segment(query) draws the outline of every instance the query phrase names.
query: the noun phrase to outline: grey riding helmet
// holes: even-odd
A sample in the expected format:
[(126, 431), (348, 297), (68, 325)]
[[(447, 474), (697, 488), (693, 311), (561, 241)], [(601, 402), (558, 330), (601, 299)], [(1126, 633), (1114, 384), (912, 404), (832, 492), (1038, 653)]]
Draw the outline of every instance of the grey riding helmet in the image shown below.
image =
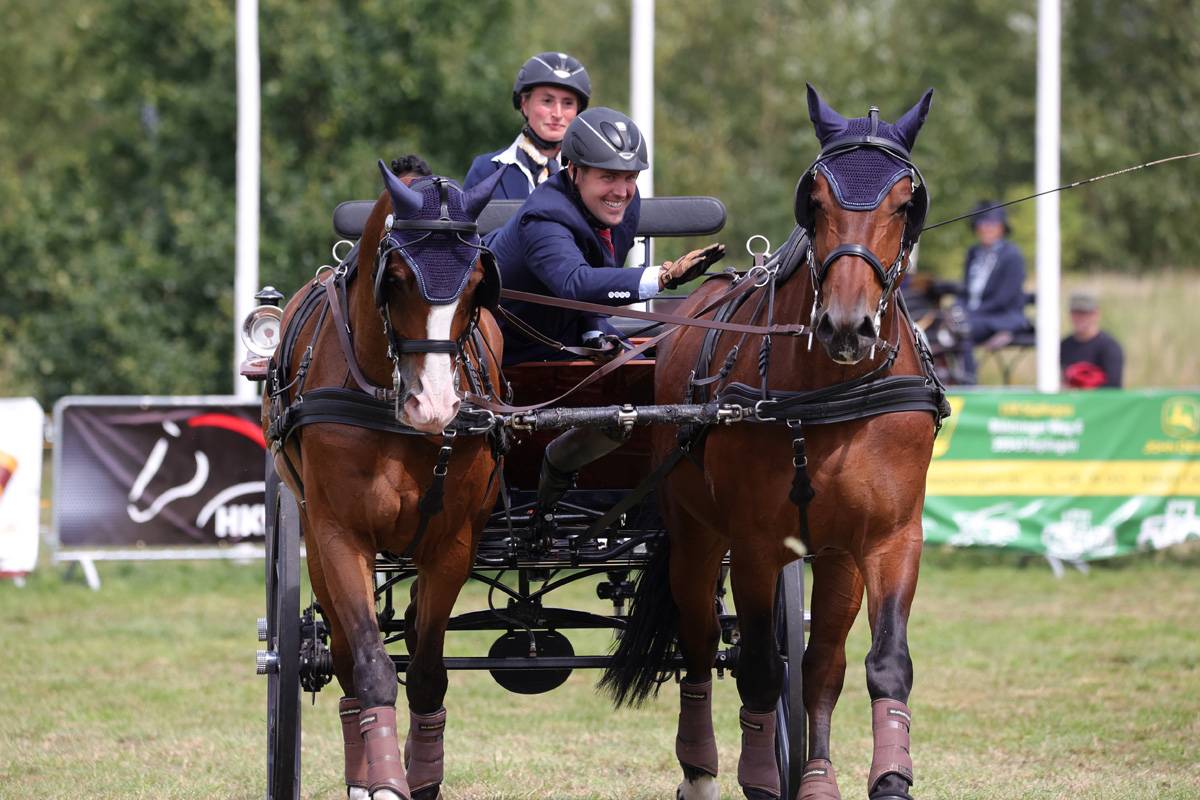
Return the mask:
[(587, 109), (591, 88), (590, 79), (584, 66), (576, 59), (568, 54), (555, 52), (545, 52), (534, 56), (527, 60), (517, 73), (512, 96), (514, 109), (520, 110), (521, 95), (538, 85), (547, 85), (558, 86), (572, 91), (579, 97), (579, 111)]
[(644, 137), (633, 121), (626, 115), (607, 107), (597, 107), (578, 114), (569, 125), (564, 136), (561, 152), (564, 160), (573, 164), (618, 171), (640, 171), (648, 169), (647, 147)]

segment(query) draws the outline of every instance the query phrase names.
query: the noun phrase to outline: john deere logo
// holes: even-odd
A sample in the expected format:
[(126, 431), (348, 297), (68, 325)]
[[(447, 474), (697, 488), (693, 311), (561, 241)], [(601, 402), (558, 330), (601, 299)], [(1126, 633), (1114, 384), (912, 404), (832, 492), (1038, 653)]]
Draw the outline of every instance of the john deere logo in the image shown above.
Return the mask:
[(1161, 422), (1163, 431), (1167, 436), (1178, 439), (1193, 437), (1200, 433), (1200, 402), (1193, 398), (1187, 397), (1175, 397), (1165, 401), (1163, 405)]

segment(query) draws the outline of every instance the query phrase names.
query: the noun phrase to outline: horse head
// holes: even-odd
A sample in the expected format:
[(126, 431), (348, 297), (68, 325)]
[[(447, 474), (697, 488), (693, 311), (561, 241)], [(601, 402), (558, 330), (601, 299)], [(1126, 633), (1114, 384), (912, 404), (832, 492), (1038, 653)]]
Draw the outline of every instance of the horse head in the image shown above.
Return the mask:
[(810, 116), (822, 149), (797, 186), (795, 202), (796, 222), (809, 233), (807, 257), (814, 291), (811, 325), (829, 357), (840, 364), (856, 364), (873, 352), (880, 337), (883, 314), (907, 266), (908, 257), (919, 236), (929, 201), (923, 179), (909, 154), (930, 107), (932, 89), (894, 124), (880, 120), (878, 108), (871, 107), (866, 117), (846, 119), (826, 104), (811, 85), (807, 89)]
[(499, 175), (465, 192), (452, 180), (438, 176), (423, 176), (409, 182), (395, 176), (381, 160), (379, 164), (391, 208), (380, 235), (372, 282), (375, 305), (381, 317), (392, 363), (398, 420), (425, 433), (439, 433), (453, 422), (463, 398), (459, 385), (464, 344), (478, 320), (481, 308), (494, 309), (499, 299), (499, 274), (493, 255), (480, 244), (475, 221), (488, 200)]

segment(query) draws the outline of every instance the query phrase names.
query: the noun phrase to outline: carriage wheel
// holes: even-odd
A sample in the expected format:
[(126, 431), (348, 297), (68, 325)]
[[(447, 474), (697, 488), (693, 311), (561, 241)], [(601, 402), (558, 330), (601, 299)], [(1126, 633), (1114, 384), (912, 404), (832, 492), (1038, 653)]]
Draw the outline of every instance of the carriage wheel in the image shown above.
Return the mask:
[(801, 775), (807, 759), (807, 723), (803, 697), (803, 683), (801, 673), (801, 663), (805, 649), (804, 592), (804, 568), (802, 560), (796, 560), (785, 566), (780, 577), (777, 592), (777, 636), (781, 653), (786, 656), (783, 689), (777, 704), (776, 753), (781, 775), (781, 786), (785, 787), (785, 797), (792, 798), (798, 795)]
[(259, 661), (260, 671), (265, 670), (268, 677), (268, 742), (267, 763), (268, 779), (267, 800), (296, 800), (299, 796), (300, 743), (299, 626), (299, 563), (300, 519), (296, 501), (287, 487), (282, 485), (272, 466), (268, 465), (266, 486), (266, 654)]

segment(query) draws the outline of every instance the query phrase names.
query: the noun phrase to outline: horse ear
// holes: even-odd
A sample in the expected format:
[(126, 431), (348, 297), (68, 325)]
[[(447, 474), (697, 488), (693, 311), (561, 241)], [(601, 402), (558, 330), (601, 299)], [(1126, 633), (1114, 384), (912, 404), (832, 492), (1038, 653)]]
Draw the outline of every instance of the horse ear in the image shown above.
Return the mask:
[(505, 171), (501, 169), (496, 171), (482, 182), (465, 191), (463, 200), (466, 212), (472, 220), (477, 220), (479, 215), (489, 202), (492, 194)]
[(920, 101), (895, 122), (893, 126), (903, 139), (907, 149), (911, 150), (915, 144), (916, 138), (927, 116), (931, 103), (933, 89), (931, 88), (925, 92)]
[(406, 219), (414, 217), (423, 207), (424, 199), (422, 194), (412, 189), (395, 176), (383, 160), (379, 160), (378, 165), (388, 192), (391, 198), (394, 212), (397, 218)]
[(848, 127), (847, 120), (823, 101), (811, 84), (807, 84), (807, 99), (810, 118), (813, 123), (818, 140), (823, 145), (828, 141), (844, 133)]

